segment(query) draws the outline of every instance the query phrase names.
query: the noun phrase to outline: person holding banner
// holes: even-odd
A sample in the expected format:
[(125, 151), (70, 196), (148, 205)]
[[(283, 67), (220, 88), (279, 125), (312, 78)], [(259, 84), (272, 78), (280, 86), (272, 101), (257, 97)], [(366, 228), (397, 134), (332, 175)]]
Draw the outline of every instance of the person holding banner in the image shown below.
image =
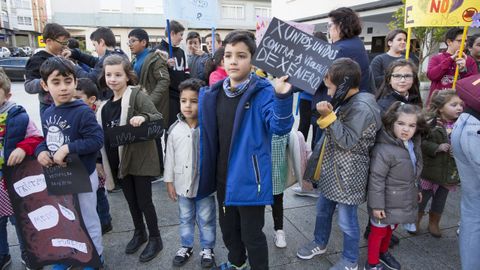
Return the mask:
[(475, 60), (471, 57), (462, 52), (462, 57), (458, 57), (462, 39), (463, 29), (455, 27), (448, 30), (445, 35), (445, 42), (447, 46), (447, 50), (432, 57), (428, 63), (427, 76), (431, 81), (430, 89), (427, 100), (427, 106), (430, 102), (430, 98), (434, 91), (438, 90), (451, 88), (454, 80), (455, 71), (457, 66), (459, 67), (459, 74), (460, 78), (465, 78), (478, 73), (477, 66)]
[(272, 134), (283, 135), (289, 133), (293, 125), (292, 105), (293, 97), (290, 84), (286, 82), (287, 76), (279, 78), (274, 89), (267, 79), (260, 78), (252, 72), (252, 58), (256, 49), (256, 44), (252, 33), (245, 31), (233, 31), (226, 37), (224, 61), (228, 77), (221, 83), (217, 83), (211, 88), (201, 88), (199, 98), (200, 152), (200, 177), (197, 198), (203, 198), (217, 191), (217, 198), (219, 209), (219, 222), (224, 242), (228, 250), (228, 261), (213, 269), (222, 270), (247, 269), (247, 257), (252, 270), (268, 270), (268, 247), (266, 237), (262, 230), (265, 222), (265, 205), (273, 204), (271, 165), (271, 142)]
[(317, 211), (314, 234), (314, 239), (300, 248), (297, 252), (297, 257), (307, 260), (326, 252), (331, 232), (333, 214), (338, 206), (338, 224), (343, 233), (343, 250), (341, 258), (330, 270), (358, 270), (360, 231), (357, 214), (358, 206), (366, 201), (370, 151), (376, 139), (376, 133), (381, 129), (380, 109), (375, 101), (375, 97), (371, 93), (360, 92), (361, 74), (361, 69), (358, 63), (349, 58), (341, 58), (334, 61), (327, 73), (323, 81), (328, 89), (328, 95), (332, 97), (332, 103), (325, 101), (317, 103), (317, 110), (320, 115), (316, 123), (324, 130), (325, 140), (318, 143), (323, 144), (319, 162), (316, 167), (314, 176), (318, 174), (320, 195), (317, 205)]
[(216, 33), (215, 34), (215, 38), (213, 42), (212, 41), (212, 31), (205, 36), (205, 41), (207, 45), (207, 49), (209, 54), (212, 55), (214, 54), (213, 49), (214, 47), (215, 49), (215, 51), (222, 47), (223, 46), (222, 41), (220, 34)]
[(207, 79), (205, 75), (205, 64), (210, 56), (201, 49), (201, 40), (200, 36), (198, 32), (193, 31), (188, 33), (186, 40), (187, 46), (187, 53), (188, 51), (187, 59), (188, 65), (190, 69), (190, 74), (191, 78), (196, 78), (206, 82)]
[(40, 130), (37, 129), (34, 123), (29, 117), (27, 113), (23, 107), (14, 103), (9, 100), (11, 96), (11, 81), (3, 71), (0, 71), (0, 163), (0, 269), (6, 269), (11, 262), (11, 257), (9, 251), (9, 247), (7, 235), (7, 228), (8, 220), (15, 227), (20, 248), (22, 262), (28, 268), (29, 263), (25, 246), (19, 227), (17, 227), (16, 220), (7, 190), (7, 183), (3, 171), (6, 166), (14, 166), (21, 163), (25, 157), (33, 155), (36, 147), (43, 139)]
[[(149, 241), (139, 257), (139, 262), (147, 262), (155, 258), (163, 248), (162, 238), (159, 231), (156, 211), (152, 199), (152, 189), (151, 178), (160, 174), (159, 159), (155, 139), (114, 147), (110, 146), (113, 139), (106, 137), (105, 144), (101, 151), (104, 168), (107, 178), (117, 177), (121, 179), (123, 192), (129, 206), (130, 214), (133, 220), (135, 229), (133, 237), (128, 243), (125, 250), (125, 254), (134, 254), (144, 243)], [(161, 115), (156, 109), (150, 98), (136, 87), (132, 87), (137, 79), (130, 62), (122, 56), (112, 55), (105, 59), (103, 72), (99, 80), (101, 85), (107, 85), (113, 92), (113, 97), (99, 107), (97, 114), (97, 121), (103, 127), (104, 132), (112, 128), (129, 124), (134, 127), (139, 127), (143, 123), (162, 119)], [(149, 236), (145, 228), (144, 217), (147, 224)]]
[[(103, 144), (103, 133), (100, 126), (96, 123), (94, 112), (83, 101), (74, 99), (76, 82), (75, 68), (72, 62), (61, 57), (51, 57), (44, 62), (40, 68), (42, 79), (41, 83), (43, 88), (50, 93), (54, 101), (54, 106), (50, 106), (45, 112), (42, 124), (45, 141), (38, 145), (36, 152), (37, 160), (44, 167), (59, 166), (66, 166), (66, 158), (68, 154), (77, 154), (88, 173), (92, 192), (78, 193), (78, 199), (84, 224), (97, 252), (103, 259), (103, 250), (101, 224), (96, 210), (97, 202), (96, 193), (98, 186), (98, 175), (96, 169), (97, 154)], [(53, 270), (62, 270), (67, 269), (68, 265), (55, 264)], [(94, 269), (91, 267), (86, 267), (85, 269)]]

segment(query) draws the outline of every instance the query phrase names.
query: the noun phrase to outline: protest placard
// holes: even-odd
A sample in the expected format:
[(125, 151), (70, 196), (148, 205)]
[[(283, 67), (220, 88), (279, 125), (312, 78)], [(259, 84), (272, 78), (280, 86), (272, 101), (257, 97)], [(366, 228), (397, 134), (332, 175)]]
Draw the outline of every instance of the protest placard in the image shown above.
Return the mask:
[(190, 27), (195, 28), (207, 28), (216, 27), (217, 23), (218, 13), (218, 0), (164, 0), (164, 14), (168, 15), (166, 17), (171, 19), (187, 21)]
[(162, 137), (164, 132), (163, 125), (163, 120), (158, 120), (145, 123), (138, 127), (134, 127), (128, 124), (123, 126), (112, 127), (105, 130), (105, 135), (108, 139), (110, 147), (117, 147), (122, 145), (130, 144), (138, 142), (146, 141)]
[(473, 16), (480, 11), (480, 0), (430, 0), (432, 1), (407, 0), (405, 4), (405, 27), (430, 27), (459, 26), (470, 26), (473, 20)]
[(83, 193), (92, 191), (92, 188), (88, 172), (77, 154), (69, 154), (66, 158), (67, 166), (56, 165), (49, 167), (43, 167), (48, 193), (52, 195), (61, 195)]
[[(259, 46), (262, 39), (272, 19), (268, 17), (266, 17), (256, 16), (256, 28), (255, 37), (257, 46)], [(304, 32), (310, 35), (313, 35), (314, 29), (315, 26), (311, 24), (299, 23), (290, 21), (286, 21), (287, 23)]]
[(101, 266), (100, 258), (87, 231), (83, 221), (77, 195), (75, 194), (57, 196), (49, 194), (42, 166), (32, 157), (26, 157), (22, 163), (13, 167), (5, 167), (4, 173), (7, 180), (7, 187), (19, 230), (22, 236), (30, 267), (37, 268), (56, 263), (83, 267), (88, 266), (96, 268)]
[(315, 93), (322, 81), (328, 69), (337, 56), (339, 49), (332, 45), (308, 34), (274, 17), (271, 22), (253, 57), (253, 65), (254, 65), (277, 77), (285, 75), (289, 75), (288, 82), (297, 87), (311, 94)]

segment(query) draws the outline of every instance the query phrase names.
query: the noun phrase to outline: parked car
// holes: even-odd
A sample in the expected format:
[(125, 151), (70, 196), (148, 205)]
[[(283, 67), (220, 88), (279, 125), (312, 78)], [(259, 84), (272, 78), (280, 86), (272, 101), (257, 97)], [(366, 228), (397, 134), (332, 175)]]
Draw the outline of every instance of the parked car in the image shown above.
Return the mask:
[(27, 46), (26, 46), (24, 47), (23, 48), (25, 52), (26, 52), (27, 56), (31, 56), (33, 51), (31, 47)]
[(2, 58), (6, 57), (10, 57), (11, 53), (9, 49), (5, 47), (0, 47), (0, 57)]
[(20, 47), (10, 47), (9, 49), (11, 53), (10, 57), (26, 57), (27, 55), (24, 49)]
[(0, 68), (1, 66), (9, 78), (13, 81), (21, 81), (25, 80), (25, 70), (26, 64), (29, 58), (30, 57), (10, 57), (6, 58), (1, 58), (0, 61)]

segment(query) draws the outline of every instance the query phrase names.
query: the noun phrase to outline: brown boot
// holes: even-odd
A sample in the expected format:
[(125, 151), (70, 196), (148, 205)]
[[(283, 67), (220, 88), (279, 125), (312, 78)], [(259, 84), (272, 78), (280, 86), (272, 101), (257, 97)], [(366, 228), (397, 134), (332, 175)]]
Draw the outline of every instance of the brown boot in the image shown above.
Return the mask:
[(429, 212), (429, 222), (428, 229), (430, 233), (433, 237), (439, 238), (442, 236), (441, 233), (439, 226), (439, 223), (442, 215), (434, 212)]

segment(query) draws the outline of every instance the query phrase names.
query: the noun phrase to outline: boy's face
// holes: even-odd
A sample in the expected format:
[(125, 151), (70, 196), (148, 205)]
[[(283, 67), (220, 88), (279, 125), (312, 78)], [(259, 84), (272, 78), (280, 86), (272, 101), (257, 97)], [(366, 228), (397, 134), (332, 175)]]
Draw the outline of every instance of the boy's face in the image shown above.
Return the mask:
[(183, 31), (176, 33), (172, 31), (171, 34), (171, 38), (172, 46), (178, 47), (183, 39), (183, 35), (184, 33)]
[(449, 51), (454, 53), (460, 49), (461, 42), (462, 40), (462, 35), (456, 35), (458, 36), (454, 39), (456, 40), (447, 40), (448, 49)]
[(136, 55), (142, 52), (146, 47), (146, 40), (141, 40), (140, 42), (139, 38), (138, 38), (134, 36), (130, 36), (128, 41), (129, 47), (132, 53)]
[(64, 36), (61, 36), (55, 39), (46, 39), (46, 46), (48, 51), (55, 55), (60, 55), (62, 52), (67, 46), (68, 42), (68, 38)]
[[(209, 38), (208, 36), (205, 40), (207, 47), (209, 53), (212, 53), (212, 37), (210, 36)], [(222, 44), (216, 41), (218, 40), (214, 39), (215, 41), (215, 47), (216, 51), (219, 47), (221, 47)]]
[(56, 69), (52, 74), (48, 77), (47, 82), (41, 81), (41, 84), (45, 91), (49, 92), (53, 99), (56, 106), (58, 106), (72, 101), (74, 97), (76, 90), (76, 81), (73, 75), (64, 76), (60, 74)]
[(327, 77), (324, 78), (324, 83), (328, 90), (327, 93), (330, 97), (334, 97), (333, 96), (335, 93), (337, 89), (337, 86), (331, 82), (329, 78)]
[(234, 45), (232, 44), (227, 44), (225, 48), (224, 61), (224, 67), (230, 79), (232, 86), (242, 82), (246, 79), (251, 71), (252, 66), (251, 63), (251, 58), (252, 56), (246, 44), (242, 42), (239, 42)]
[(84, 91), (80, 90), (76, 90), (75, 96), (75, 99), (81, 100), (85, 103), (90, 107), (92, 108), (95, 103), (96, 99), (96, 97), (94, 96), (88, 97), (85, 93)]
[(98, 42), (94, 40), (91, 40), (94, 47), (95, 51), (98, 55), (100, 57), (104, 55), (105, 55), (106, 49), (105, 43), (103, 39), (100, 39)]
[(200, 49), (200, 43), (198, 38), (194, 38), (187, 40), (187, 49), (189, 53), (190, 54), (195, 54), (196, 51)]
[(7, 92), (2, 88), (0, 88), (0, 106), (2, 105), (7, 101), (8, 101), (11, 96), (11, 93), (5, 94)]
[(194, 91), (190, 89), (185, 89), (181, 92), (180, 97), (180, 108), (181, 112), (186, 119), (189, 120), (196, 120), (198, 115), (198, 92)]

